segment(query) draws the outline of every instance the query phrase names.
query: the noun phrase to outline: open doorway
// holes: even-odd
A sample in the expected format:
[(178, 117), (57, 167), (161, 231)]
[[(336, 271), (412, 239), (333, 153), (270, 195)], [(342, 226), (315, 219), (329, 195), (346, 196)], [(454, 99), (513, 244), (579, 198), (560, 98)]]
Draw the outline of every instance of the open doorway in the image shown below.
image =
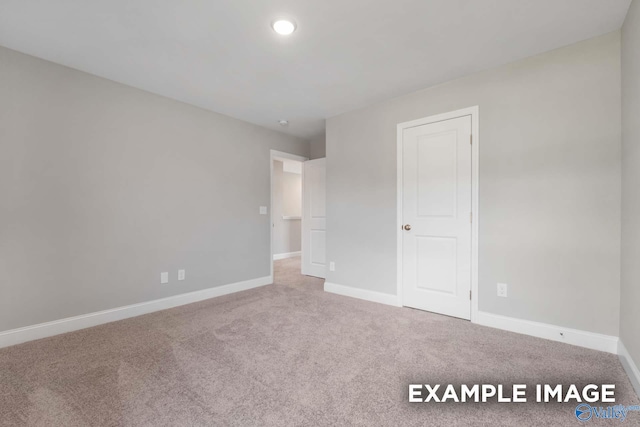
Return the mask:
[(303, 163), (307, 158), (272, 150), (271, 155), (271, 269), (273, 277), (273, 261), (300, 257), (302, 248), (302, 193), (303, 189), (302, 182)]
[(302, 208), (302, 162), (291, 160), (285, 160), (273, 159), (273, 201), (272, 209), (273, 219), (272, 223), (273, 231), (273, 259), (276, 260), (300, 256), (301, 252), (301, 230)]

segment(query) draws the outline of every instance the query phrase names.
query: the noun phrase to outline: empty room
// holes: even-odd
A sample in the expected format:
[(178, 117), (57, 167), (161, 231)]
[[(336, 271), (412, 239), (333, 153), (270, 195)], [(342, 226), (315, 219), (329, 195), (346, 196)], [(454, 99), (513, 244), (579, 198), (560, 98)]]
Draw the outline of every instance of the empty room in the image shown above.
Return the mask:
[(0, 0), (0, 426), (640, 426), (640, 0), (181, 0)]

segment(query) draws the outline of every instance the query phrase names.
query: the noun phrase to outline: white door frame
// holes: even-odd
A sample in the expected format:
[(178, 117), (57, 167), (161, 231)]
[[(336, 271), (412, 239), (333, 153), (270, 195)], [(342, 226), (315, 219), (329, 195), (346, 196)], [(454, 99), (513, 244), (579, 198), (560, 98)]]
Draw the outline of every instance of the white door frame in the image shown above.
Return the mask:
[[(304, 162), (310, 159), (306, 157), (271, 149), (270, 152), (270, 190), (269, 213), (270, 244), (270, 251), (269, 255), (270, 259), (270, 273), (271, 281), (274, 281), (273, 236), (273, 226), (274, 222), (273, 213), (273, 164), (274, 160), (284, 159)], [(304, 167), (301, 173), (304, 174)], [(305, 177), (302, 174), (302, 179)]]
[(476, 324), (478, 312), (478, 246), (479, 212), (479, 144), (480, 140), (479, 129), (479, 106), (471, 107), (437, 115), (398, 124), (397, 129), (397, 291), (398, 305), (403, 307), (403, 233), (401, 229), (403, 216), (403, 133), (405, 129), (466, 116), (471, 116), (472, 125), (472, 209), (471, 274), (471, 322)]

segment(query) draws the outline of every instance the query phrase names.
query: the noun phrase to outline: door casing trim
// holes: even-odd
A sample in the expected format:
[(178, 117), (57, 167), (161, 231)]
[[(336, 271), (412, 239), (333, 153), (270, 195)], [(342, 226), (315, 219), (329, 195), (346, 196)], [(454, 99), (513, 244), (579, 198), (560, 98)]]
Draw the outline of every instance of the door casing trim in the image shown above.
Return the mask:
[(403, 134), (404, 130), (414, 127), (467, 116), (471, 116), (472, 142), (472, 201), (471, 205), (472, 213), (471, 260), (471, 323), (477, 323), (478, 319), (478, 266), (479, 256), (478, 235), (480, 215), (479, 210), (479, 151), (480, 143), (479, 120), (479, 105), (470, 107), (397, 124), (397, 222), (396, 226), (397, 240), (397, 292), (398, 306), (403, 306), (403, 276), (402, 272), (403, 250), (402, 240), (403, 196)]

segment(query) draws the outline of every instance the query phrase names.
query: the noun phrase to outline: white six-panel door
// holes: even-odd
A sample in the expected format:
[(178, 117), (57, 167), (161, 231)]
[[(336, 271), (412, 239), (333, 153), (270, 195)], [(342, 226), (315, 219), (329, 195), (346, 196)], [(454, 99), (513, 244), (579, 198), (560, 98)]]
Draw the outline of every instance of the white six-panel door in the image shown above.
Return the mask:
[(302, 274), (325, 278), (326, 264), (326, 211), (325, 202), (326, 158), (304, 161), (303, 168), (303, 206), (302, 229)]
[(402, 305), (470, 320), (471, 261), (472, 163), (471, 132), (471, 116), (456, 118), (404, 129), (402, 133), (402, 287)]

